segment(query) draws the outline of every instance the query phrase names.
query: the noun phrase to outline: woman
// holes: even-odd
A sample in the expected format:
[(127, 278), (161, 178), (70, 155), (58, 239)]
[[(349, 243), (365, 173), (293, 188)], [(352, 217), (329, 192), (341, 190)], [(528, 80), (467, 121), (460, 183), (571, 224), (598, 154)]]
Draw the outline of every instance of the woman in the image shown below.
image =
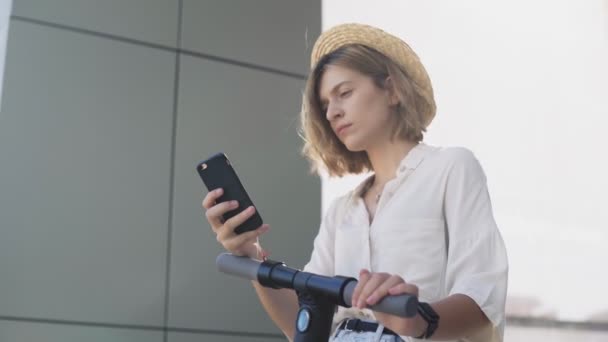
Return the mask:
[[(405, 42), (377, 28), (359, 24), (343, 24), (324, 32), (315, 43), (301, 114), (303, 136), (305, 140), (304, 153), (312, 162), (315, 170), (323, 169), (335, 176), (372, 171), (372, 175), (352, 191), (333, 202), (323, 220), (305, 271), (331, 276), (336, 275), (352, 276), (359, 279), (353, 298), (353, 308), (340, 308), (334, 316), (335, 330), (332, 336), (333, 341), (412, 341), (416, 338), (461, 341), (502, 341), (505, 321), (504, 313), (508, 267), (505, 247), (494, 220), (483, 170), (471, 152), (463, 148), (438, 148), (423, 144), (423, 134), (436, 113), (431, 81), (417, 56)], [(230, 252), (255, 258), (263, 257), (264, 253), (256, 239), (270, 228), (265, 224), (255, 231), (236, 236), (232, 230), (254, 213), (254, 207), (223, 223), (220, 218), (223, 213), (235, 208), (234, 204), (215, 202), (222, 191), (208, 193), (203, 202), (207, 217), (220, 243)], [(294, 336), (294, 322), (298, 306), (296, 296), (292, 291), (267, 289), (253, 282), (262, 303), (272, 319), (288, 337)], [(412, 293), (431, 305), (422, 307), (416, 317), (407, 319), (372, 311), (367, 308), (385, 296)]]

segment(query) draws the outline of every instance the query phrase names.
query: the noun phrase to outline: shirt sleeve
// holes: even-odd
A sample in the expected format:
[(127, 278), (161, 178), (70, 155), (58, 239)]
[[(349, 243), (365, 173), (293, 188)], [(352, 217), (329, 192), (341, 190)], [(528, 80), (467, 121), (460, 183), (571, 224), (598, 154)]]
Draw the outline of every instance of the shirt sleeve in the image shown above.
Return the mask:
[(485, 175), (480, 164), (471, 152), (465, 149), (457, 149), (447, 178), (444, 207), (448, 233), (448, 252), (445, 284), (448, 295), (459, 293), (466, 295), (475, 301), (493, 325), (492, 338), (487, 340), (501, 341), (504, 333), (505, 317), (505, 307), (508, 271), (508, 262), (505, 246), (493, 216), (491, 203)]
[(303, 271), (326, 276), (335, 276), (335, 267), (334, 245), (336, 224), (337, 218), (339, 215), (337, 208), (340, 207), (338, 203), (345, 199), (341, 197), (334, 200), (330, 205), (325, 216), (322, 220), (318, 233), (314, 241), (313, 250), (309, 262), (304, 266)]

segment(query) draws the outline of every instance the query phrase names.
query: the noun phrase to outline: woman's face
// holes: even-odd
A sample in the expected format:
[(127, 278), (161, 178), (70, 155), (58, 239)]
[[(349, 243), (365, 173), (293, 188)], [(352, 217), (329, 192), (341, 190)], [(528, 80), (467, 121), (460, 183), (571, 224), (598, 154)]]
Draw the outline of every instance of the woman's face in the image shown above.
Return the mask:
[(335, 65), (328, 65), (321, 77), (319, 85), (319, 98), (327, 119), (332, 129), (340, 141), (351, 151), (366, 151), (373, 147), (384, 143), (390, 139), (391, 129), (395, 117), (391, 107), (395, 100), (387, 89), (379, 88), (370, 77), (348, 68)]

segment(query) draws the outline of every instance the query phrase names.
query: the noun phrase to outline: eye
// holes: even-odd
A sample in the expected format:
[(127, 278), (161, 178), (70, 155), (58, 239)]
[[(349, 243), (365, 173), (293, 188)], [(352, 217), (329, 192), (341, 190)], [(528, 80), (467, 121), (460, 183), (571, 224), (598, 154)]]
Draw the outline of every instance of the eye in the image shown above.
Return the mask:
[(353, 90), (347, 90), (343, 92), (340, 95), (341, 98), (345, 98), (351, 95), (352, 91)]

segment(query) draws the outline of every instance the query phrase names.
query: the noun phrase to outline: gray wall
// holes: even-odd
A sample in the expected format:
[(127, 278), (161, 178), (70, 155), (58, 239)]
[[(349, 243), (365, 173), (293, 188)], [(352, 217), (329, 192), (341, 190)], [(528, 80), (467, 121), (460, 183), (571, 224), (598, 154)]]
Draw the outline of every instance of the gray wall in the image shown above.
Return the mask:
[(200, 203), (206, 191), (194, 170), (195, 163), (220, 150), (229, 155), (264, 219), (273, 226), (263, 241), (274, 257), (298, 268), (306, 262), (320, 218), (320, 180), (308, 173), (308, 164), (299, 154), (301, 143), (297, 135), (297, 118), (310, 48), (321, 28), (320, 1), (246, 0), (214, 1), (192, 0), (15, 0), (10, 25), (0, 127), (0, 342), (9, 341), (256, 341), (284, 339), (263, 312), (249, 283), (216, 272), (213, 259), (221, 250), (203, 217)]

